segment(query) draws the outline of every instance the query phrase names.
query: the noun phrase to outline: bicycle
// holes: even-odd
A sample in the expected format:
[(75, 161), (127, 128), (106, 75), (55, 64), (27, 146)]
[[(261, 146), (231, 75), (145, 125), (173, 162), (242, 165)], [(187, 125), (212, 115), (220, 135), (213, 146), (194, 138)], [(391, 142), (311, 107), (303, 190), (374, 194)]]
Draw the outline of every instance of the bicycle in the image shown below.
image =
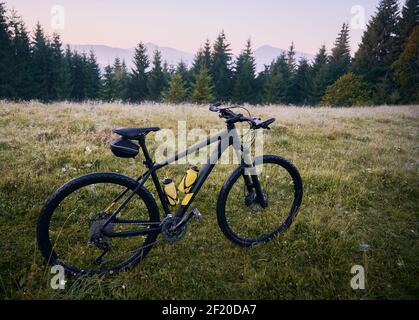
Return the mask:
[[(216, 207), (218, 224), (223, 234), (235, 244), (246, 247), (269, 241), (276, 235), (288, 229), (296, 216), (303, 198), (303, 184), (297, 168), (289, 161), (277, 155), (264, 155), (252, 158), (249, 148), (242, 143), (236, 129), (236, 123), (249, 123), (249, 130), (268, 129), (275, 119), (264, 120), (232, 111), (241, 106), (223, 107), (221, 103), (210, 105), (210, 111), (218, 113), (219, 117), (225, 120), (227, 128), (215, 135), (177, 154), (161, 163), (154, 163), (146, 146), (146, 135), (159, 131), (159, 127), (133, 128), (121, 128), (112, 130), (121, 137), (110, 146), (116, 157), (135, 158), (142, 151), (147, 171), (135, 179), (115, 173), (94, 173), (76, 178), (65, 184), (50, 196), (42, 210), (37, 225), (37, 239), (39, 248), (46, 262), (52, 265), (62, 265), (67, 272), (78, 275), (87, 275), (118, 272), (132, 267), (138, 263), (146, 256), (157, 241), (157, 237), (161, 234), (164, 240), (172, 242), (180, 240), (186, 232), (186, 225), (192, 217), (200, 219), (201, 215), (198, 209), (189, 209), (195, 198), (221, 156), (231, 145), (240, 156), (241, 161), (225, 182), (219, 194)], [(218, 146), (212, 153), (182, 202), (178, 207), (176, 214), (172, 214), (169, 201), (157, 175), (157, 171), (186, 156), (217, 142)], [(160, 220), (160, 214), (154, 195), (143, 186), (150, 177), (155, 187), (164, 212), (164, 218)]]

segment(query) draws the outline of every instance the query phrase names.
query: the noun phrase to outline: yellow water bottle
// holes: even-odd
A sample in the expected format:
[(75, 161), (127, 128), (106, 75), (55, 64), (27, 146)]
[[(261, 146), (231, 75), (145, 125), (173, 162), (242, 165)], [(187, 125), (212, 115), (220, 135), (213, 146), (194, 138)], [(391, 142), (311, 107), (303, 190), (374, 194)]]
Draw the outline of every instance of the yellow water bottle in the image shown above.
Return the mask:
[(179, 185), (178, 190), (183, 193), (187, 194), (189, 193), (196, 182), (199, 174), (199, 170), (195, 165), (187, 170), (180, 184)]
[(174, 183), (172, 179), (168, 179), (168, 178), (163, 181), (163, 186), (164, 192), (168, 201), (171, 206), (175, 206), (179, 204), (178, 192)]

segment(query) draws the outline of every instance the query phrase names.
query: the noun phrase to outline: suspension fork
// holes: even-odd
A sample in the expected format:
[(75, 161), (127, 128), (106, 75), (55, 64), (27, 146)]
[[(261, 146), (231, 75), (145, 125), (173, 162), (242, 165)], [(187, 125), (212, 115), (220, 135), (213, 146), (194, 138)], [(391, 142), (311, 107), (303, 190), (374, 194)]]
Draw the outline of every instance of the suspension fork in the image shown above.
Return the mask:
[(244, 168), (243, 176), (247, 190), (250, 193), (255, 192), (257, 197), (258, 202), (262, 208), (266, 208), (268, 204), (261, 185), (257, 174), (256, 165), (252, 159), (250, 150), (247, 146), (242, 146), (242, 165)]

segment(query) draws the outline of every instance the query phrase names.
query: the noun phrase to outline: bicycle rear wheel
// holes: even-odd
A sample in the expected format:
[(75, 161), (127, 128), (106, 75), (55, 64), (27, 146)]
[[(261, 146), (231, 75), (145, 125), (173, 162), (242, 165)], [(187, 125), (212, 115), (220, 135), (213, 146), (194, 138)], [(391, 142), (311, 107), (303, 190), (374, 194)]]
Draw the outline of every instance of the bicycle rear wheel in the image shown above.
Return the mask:
[(245, 182), (245, 167), (240, 167), (233, 172), (221, 190), (217, 205), (217, 219), (221, 230), (228, 239), (241, 246), (249, 246), (270, 240), (277, 234), (285, 231), (291, 224), (298, 211), (302, 201), (303, 187), (300, 175), (295, 166), (286, 159), (273, 155), (264, 155), (261, 161), (256, 161), (256, 171), (264, 196), (267, 201), (267, 208), (262, 207), (258, 202), (255, 192), (250, 192), (248, 186)]
[[(111, 215), (106, 209), (124, 190), (129, 190), (115, 205), (113, 209), (117, 208), (139, 184), (130, 178), (115, 173), (96, 173), (77, 178), (69, 182), (59, 189), (50, 197), (42, 210), (38, 221), (37, 232), (38, 246), (45, 260), (52, 265), (62, 265), (66, 271), (75, 274), (87, 274), (114, 273), (133, 266), (143, 259), (151, 249), (159, 233), (156, 229), (160, 222), (157, 205), (151, 194), (145, 188), (140, 188), (129, 203), (118, 215), (117, 220), (113, 220), (103, 229), (104, 223)], [(132, 237), (107, 237), (102, 234), (102, 230), (109, 232), (120, 232), (133, 231), (140, 229), (153, 231), (143, 235)]]

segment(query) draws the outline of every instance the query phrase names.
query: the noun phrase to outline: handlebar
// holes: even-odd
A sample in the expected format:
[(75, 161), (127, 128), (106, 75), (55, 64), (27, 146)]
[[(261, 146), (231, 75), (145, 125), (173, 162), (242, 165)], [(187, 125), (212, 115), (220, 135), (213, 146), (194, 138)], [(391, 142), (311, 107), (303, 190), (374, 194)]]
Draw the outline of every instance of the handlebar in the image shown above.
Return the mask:
[(210, 105), (209, 109), (210, 111), (219, 113), (219, 116), (225, 119), (227, 124), (232, 125), (239, 122), (249, 122), (251, 129), (270, 129), (269, 125), (270, 125), (277, 120), (273, 118), (264, 121), (259, 118), (251, 117), (247, 117), (242, 114), (238, 114), (234, 113), (231, 109), (236, 108), (243, 108), (239, 106), (227, 107), (221, 108), (222, 104), (219, 102)]

